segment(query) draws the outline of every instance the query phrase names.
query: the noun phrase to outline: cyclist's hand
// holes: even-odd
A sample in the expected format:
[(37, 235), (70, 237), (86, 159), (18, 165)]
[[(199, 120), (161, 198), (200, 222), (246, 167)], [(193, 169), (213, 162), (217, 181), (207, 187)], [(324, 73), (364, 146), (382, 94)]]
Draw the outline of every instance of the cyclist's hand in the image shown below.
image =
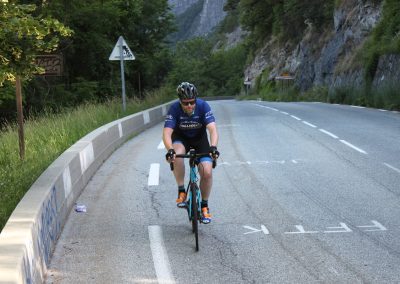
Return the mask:
[(174, 161), (176, 153), (174, 149), (169, 149), (166, 155), (166, 160), (170, 163)]
[(219, 155), (220, 155), (219, 151), (218, 151), (216, 146), (210, 146), (209, 151), (210, 156), (215, 160), (218, 159)]

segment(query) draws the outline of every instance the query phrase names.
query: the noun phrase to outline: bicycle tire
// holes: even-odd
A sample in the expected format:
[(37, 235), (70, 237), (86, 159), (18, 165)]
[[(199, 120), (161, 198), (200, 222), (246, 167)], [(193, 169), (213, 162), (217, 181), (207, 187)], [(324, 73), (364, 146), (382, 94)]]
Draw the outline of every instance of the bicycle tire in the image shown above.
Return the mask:
[(198, 231), (199, 217), (198, 206), (197, 195), (196, 193), (198, 189), (197, 185), (193, 184), (191, 187), (191, 191), (192, 197), (191, 201), (192, 219), (192, 230), (195, 236), (196, 251), (199, 251), (199, 244)]

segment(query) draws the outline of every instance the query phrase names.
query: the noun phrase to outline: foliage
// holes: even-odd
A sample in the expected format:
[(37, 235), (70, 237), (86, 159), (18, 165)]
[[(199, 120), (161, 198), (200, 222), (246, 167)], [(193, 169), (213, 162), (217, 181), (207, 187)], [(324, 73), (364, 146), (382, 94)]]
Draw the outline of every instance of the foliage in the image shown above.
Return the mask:
[[(32, 12), (32, 17), (36, 17), (40, 22), (49, 19), (58, 19), (53, 22), (70, 27), (74, 32), (72, 37), (67, 40), (59, 40), (59, 50), (64, 58), (64, 73), (62, 77), (36, 77), (28, 84), (24, 84), (23, 92), (25, 111), (48, 109), (56, 111), (63, 107), (76, 106), (83, 102), (94, 101), (100, 102), (120, 96), (120, 62), (107, 60), (119, 36), (123, 35), (130, 48), (135, 53), (136, 60), (125, 63), (126, 92), (128, 97), (141, 96), (144, 89), (158, 88), (163, 82), (168, 69), (171, 65), (171, 55), (167, 47), (165, 38), (173, 29), (173, 16), (170, 12), (167, 0), (156, 0), (152, 1), (138, 0), (104, 0), (100, 1), (60, 0), (45, 1), (39, 0), (19, 0), (24, 3), (23, 7), (38, 7)], [(10, 105), (1, 87), (0, 92), (0, 108), (8, 112), (15, 111), (15, 103)], [(1, 69), (4, 65), (0, 63)]]
[(60, 41), (60, 37), (70, 36), (72, 31), (62, 24), (57, 20), (51, 17), (35, 16), (36, 9), (36, 5), (19, 5), (14, 3), (14, 1), (8, 2), (0, 2), (0, 87), (6, 81), (14, 81), (16, 76), (20, 76), (23, 78), (29, 79), (35, 74), (43, 72), (44, 71), (35, 64), (35, 56), (39, 53), (48, 53), (56, 50)]
[[(327, 26), (333, 25), (333, 18), (334, 0), (323, 1), (315, 0), (306, 1), (298, 0), (240, 0), (238, 7), (240, 14), (240, 22), (247, 30), (251, 31), (253, 39), (257, 42), (261, 43), (268, 37), (273, 35), (284, 40), (298, 41), (303, 35), (305, 29), (310, 26), (317, 30), (321, 30)], [(229, 1), (229, 7), (235, 7), (236, 1)]]
[(374, 29), (371, 36), (365, 44), (363, 49), (361, 49), (360, 54), (364, 63), (365, 69), (365, 77), (367, 84), (371, 83), (374, 77), (378, 64), (380, 55), (393, 53), (400, 54), (400, 19), (398, 16), (400, 12), (400, 2), (395, 0), (384, 0), (382, 17), (380, 21)]
[(239, 93), (242, 85), (243, 79), (242, 71), (247, 57), (247, 50), (245, 46), (241, 45), (226, 51), (213, 51), (211, 42), (203, 38), (195, 38), (187, 41), (178, 43), (174, 56), (175, 59), (168, 80), (173, 87), (184, 81), (189, 81), (195, 84), (200, 92), (201, 96), (218, 96), (235, 95)]

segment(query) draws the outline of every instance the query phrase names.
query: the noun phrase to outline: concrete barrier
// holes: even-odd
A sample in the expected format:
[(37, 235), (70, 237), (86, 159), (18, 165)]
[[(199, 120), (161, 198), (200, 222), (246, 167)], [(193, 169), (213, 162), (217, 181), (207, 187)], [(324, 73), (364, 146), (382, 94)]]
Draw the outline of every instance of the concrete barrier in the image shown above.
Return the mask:
[(0, 283), (44, 283), (47, 271), (54, 248), (69, 214), (76, 200), (92, 176), (113, 151), (134, 135), (162, 121), (171, 103), (166, 104), (114, 121), (95, 130), (78, 141), (53, 162), (34, 183), (17, 206), (0, 234)]

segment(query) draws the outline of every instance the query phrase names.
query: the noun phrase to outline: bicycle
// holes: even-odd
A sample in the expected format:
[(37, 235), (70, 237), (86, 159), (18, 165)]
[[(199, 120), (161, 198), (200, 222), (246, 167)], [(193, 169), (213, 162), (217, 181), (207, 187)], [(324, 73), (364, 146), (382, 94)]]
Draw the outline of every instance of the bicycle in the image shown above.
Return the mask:
[[(177, 154), (175, 158), (189, 158), (189, 162), (190, 172), (188, 185), (186, 189), (187, 199), (187, 204), (186, 208), (188, 213), (189, 220), (192, 224), (192, 231), (195, 235), (196, 251), (199, 251), (198, 225), (201, 221), (201, 194), (200, 189), (197, 183), (199, 179), (197, 175), (196, 167), (199, 163), (199, 158), (210, 155), (207, 153), (196, 153), (195, 149), (190, 149), (187, 154)], [(216, 161), (214, 158), (212, 167), (215, 168), (216, 166)], [(174, 168), (173, 163), (170, 163), (171, 172)]]

